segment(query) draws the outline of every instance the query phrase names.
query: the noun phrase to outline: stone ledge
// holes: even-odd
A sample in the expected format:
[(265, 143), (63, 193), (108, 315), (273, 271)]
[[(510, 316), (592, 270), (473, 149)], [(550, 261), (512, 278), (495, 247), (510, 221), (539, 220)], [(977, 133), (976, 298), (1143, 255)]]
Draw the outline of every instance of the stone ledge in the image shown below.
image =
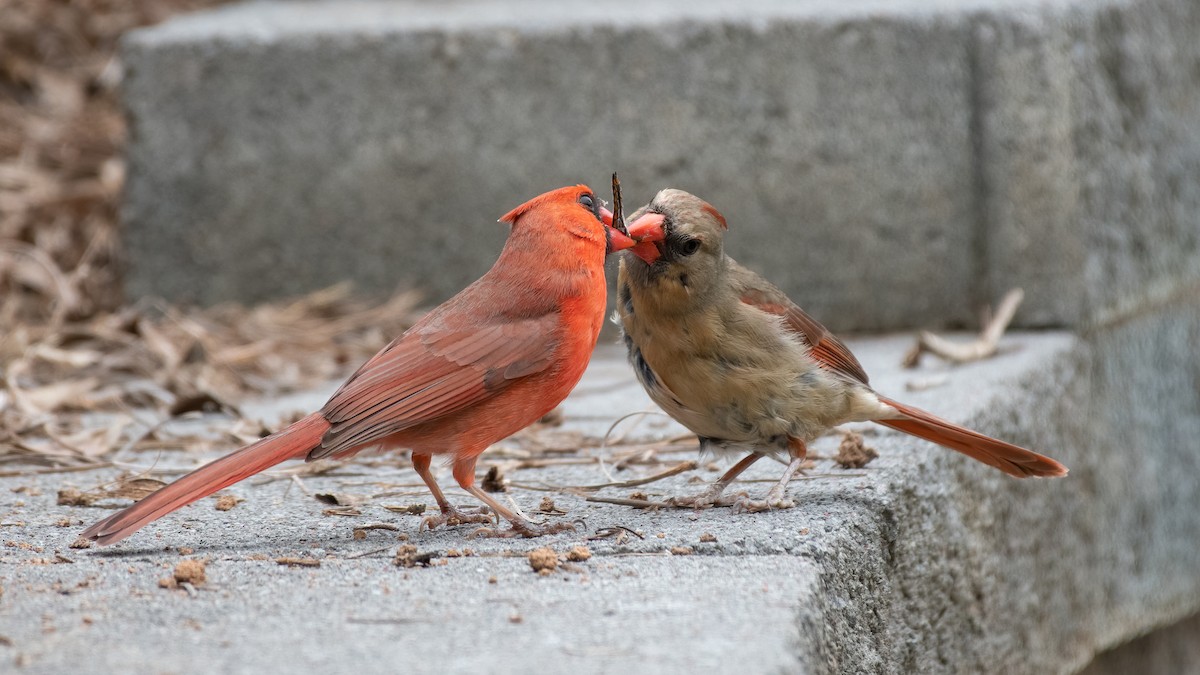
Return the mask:
[(570, 182), (607, 186), (609, 171), (621, 171), (634, 204), (666, 185), (690, 189), (717, 204), (734, 225), (730, 252), (770, 277), (836, 331), (973, 323), (977, 308), (1017, 284), (1028, 294), (1017, 322), (1035, 326), (1084, 326), (1142, 300), (1148, 288), (1174, 289), (1200, 277), (1200, 158), (1200, 7), (1186, 0), (782, 3), (648, 0), (596, 3), (529, 0), (513, 4), (393, 2), (248, 3), (181, 18), (131, 35), (124, 46), (125, 100), (133, 124), (126, 201), (130, 292), (209, 302), (285, 296), (348, 278), (373, 291), (419, 285), (439, 301), (490, 266), (504, 234), (491, 220), (530, 195)]
[[(0, 489), (4, 519), (28, 524), (6, 528), (5, 539), (43, 544), (45, 552), (1, 548), (5, 612), (13, 616), (54, 616), (55, 632), (32, 620), (4, 629), (35, 672), (57, 672), (82, 663), (97, 671), (243, 669), (327, 666), (359, 672), (389, 671), (400, 661), (415, 671), (451, 670), (608, 672), (626, 668), (671, 672), (738, 668), (752, 672), (1073, 672), (1099, 652), (1200, 610), (1199, 539), (1200, 461), (1190, 440), (1200, 435), (1199, 364), (1186, 358), (1200, 323), (1200, 309), (1192, 305), (1081, 339), (1061, 334), (1014, 334), (998, 359), (948, 370), (931, 364), (914, 376), (946, 375), (944, 386), (903, 395), (910, 374), (895, 366), (909, 341), (904, 337), (852, 341), (878, 389), (986, 431), (1046, 450), (1072, 467), (1068, 479), (1016, 481), (950, 452), (890, 432), (867, 436), (882, 456), (861, 472), (842, 472), (820, 460), (813, 479), (793, 482), (794, 509), (747, 516), (719, 510), (646, 513), (556, 493), (556, 503), (587, 524), (579, 533), (537, 541), (467, 540), (464, 528), (419, 532), (417, 519), (369, 508), (361, 518), (321, 516), (324, 506), (283, 481), (232, 488), (248, 500), (230, 512), (215, 511), (208, 499), (148, 528), (116, 548), (75, 552), (66, 548), (80, 529), (54, 527), (60, 517), (92, 521), (105, 511), (55, 506), (54, 493), (65, 481), (88, 487), (114, 474), (0, 478), (0, 488), (36, 484), (44, 493), (36, 498)], [(614, 347), (604, 347), (565, 410), (567, 428), (601, 434), (616, 416), (650, 405)], [(448, 565), (406, 572), (382, 557), (354, 557), (396, 543), (391, 532), (353, 540), (353, 526), (392, 521), (423, 551), (474, 548), (481, 557), (451, 559)], [(542, 578), (530, 573), (526, 560), (501, 557), (547, 544), (562, 551), (585, 542), (596, 554), (579, 575)], [(376, 492), (362, 480), (414, 486), (399, 502), (430, 501), (409, 469), (376, 468), (369, 475), (304, 477), (308, 491)], [(210, 588), (191, 598), (155, 587), (182, 545), (209, 559)], [(534, 484), (581, 485), (608, 480), (596, 465), (537, 469)], [(327, 390), (247, 408), (267, 417), (320, 404)], [(586, 541), (584, 535), (617, 523), (644, 532), (646, 539)], [(648, 441), (674, 435), (678, 427), (650, 417), (630, 436)], [(764, 462), (752, 468), (742, 489), (764, 491), (779, 468)], [(698, 489), (683, 476), (640, 488), (654, 494), (683, 494)], [(316, 556), (322, 567), (297, 571), (254, 557)], [(159, 466), (189, 466), (194, 459), (169, 454), (125, 459)], [(56, 550), (70, 556), (74, 565), (20, 565)], [(519, 488), (510, 495), (531, 512), (544, 493)], [(837, 438), (826, 438), (813, 449), (828, 455)], [(691, 546), (692, 556), (667, 556), (674, 546)]]

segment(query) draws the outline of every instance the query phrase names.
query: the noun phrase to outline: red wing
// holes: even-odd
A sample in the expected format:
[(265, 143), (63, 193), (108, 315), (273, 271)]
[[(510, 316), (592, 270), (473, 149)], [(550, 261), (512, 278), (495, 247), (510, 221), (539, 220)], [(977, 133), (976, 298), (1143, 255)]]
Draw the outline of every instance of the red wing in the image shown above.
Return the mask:
[(326, 404), (322, 412), (332, 425), (322, 440), (321, 447), (309, 454), (309, 459), (315, 459), (367, 444), (417, 424), (455, 412), (486, 399), (516, 379), (541, 371), (551, 365), (557, 341), (558, 316), (548, 314), (537, 318), (455, 330), (411, 330), (367, 362)]
[(742, 301), (766, 312), (784, 317), (787, 327), (800, 335), (810, 347), (810, 354), (820, 365), (828, 370), (848, 376), (864, 384), (868, 384), (868, 376), (852, 352), (831, 332), (796, 305), (785, 298), (781, 302), (767, 297), (765, 293), (755, 290), (748, 290), (742, 294)]

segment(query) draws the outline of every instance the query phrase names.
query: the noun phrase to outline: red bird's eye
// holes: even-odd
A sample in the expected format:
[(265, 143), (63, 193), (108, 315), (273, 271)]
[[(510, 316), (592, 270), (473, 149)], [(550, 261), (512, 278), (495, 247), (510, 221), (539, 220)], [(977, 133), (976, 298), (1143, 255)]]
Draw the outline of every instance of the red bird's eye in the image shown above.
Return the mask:
[(591, 211), (595, 211), (595, 203), (592, 195), (588, 194), (584, 194), (579, 197), (578, 201), (586, 208)]

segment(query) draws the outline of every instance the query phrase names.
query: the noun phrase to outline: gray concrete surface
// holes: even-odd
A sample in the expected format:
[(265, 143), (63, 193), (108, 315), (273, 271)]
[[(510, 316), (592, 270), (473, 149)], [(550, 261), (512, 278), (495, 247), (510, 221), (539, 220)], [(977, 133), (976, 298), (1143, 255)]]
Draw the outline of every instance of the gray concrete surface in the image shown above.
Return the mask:
[(124, 98), (132, 126), (125, 204), (129, 292), (205, 302), (290, 295), (348, 278), (373, 291), (418, 286), (440, 301), (490, 266), (505, 232), (492, 221), (522, 200), (559, 185), (583, 181), (604, 192), (611, 170), (623, 174), (630, 205), (647, 201), (662, 186), (686, 188), (707, 198), (730, 218), (730, 252), (769, 276), (835, 330), (973, 324), (977, 309), (1017, 284), (1028, 294), (1017, 321), (1024, 326), (1070, 326), (1105, 320), (1145, 301), (1170, 299), (1200, 274), (1200, 74), (1200, 8), (1190, 0), (1029, 0), (800, 2), (681, 0), (519, 1), (240, 3), (135, 32), (124, 42)]
[[(553, 494), (579, 531), (534, 541), (468, 539), (469, 528), (418, 532), (418, 518), (384, 511), (381, 504), (433, 503), (407, 468), (348, 466), (333, 474), (302, 479), (309, 492), (399, 493), (370, 503), (359, 518), (321, 515), (326, 507), (286, 480), (231, 488), (247, 501), (224, 513), (206, 499), (107, 549), (68, 549), (81, 527), (111, 511), (55, 505), (55, 492), (66, 484), (89, 488), (114, 477), (116, 470), (0, 479), (0, 636), (0, 663), (19, 663), (23, 672), (252, 672), (318, 669), (331, 672), (921, 672), (1073, 672), (1107, 648), (1200, 611), (1199, 474), (1194, 439), (1200, 435), (1199, 365), (1189, 356), (1200, 328), (1200, 309), (1183, 306), (1169, 316), (1135, 319), (1082, 339), (1058, 333), (1011, 335), (1000, 358), (953, 369), (931, 363), (914, 374), (896, 367), (909, 338), (897, 337), (852, 341), (878, 389), (988, 432), (1048, 451), (1072, 468), (1068, 479), (1018, 481), (945, 450), (883, 430), (866, 437), (882, 456), (863, 470), (845, 471), (822, 459), (810, 477), (792, 482), (797, 508), (754, 515), (715, 510), (646, 512)], [(618, 415), (650, 406), (614, 346), (605, 346), (565, 408), (565, 428), (600, 434)], [(378, 530), (356, 541), (351, 529), (375, 521), (396, 524), (422, 552), (469, 548), (477, 552), (424, 570), (392, 566), (397, 533)], [(587, 542), (595, 556), (574, 571), (538, 577), (522, 556), (545, 544), (560, 552)], [(158, 588), (187, 546), (207, 561), (208, 582), (194, 593)], [(526, 484), (581, 485), (608, 481), (598, 464), (517, 471)], [(654, 498), (699, 490), (692, 478), (714, 479), (718, 470), (707, 467), (640, 488)], [(321, 403), (328, 390), (247, 407), (255, 415), (272, 416)], [(137, 466), (186, 469), (202, 458), (165, 452), (122, 457)], [(656, 440), (675, 434), (675, 425), (652, 416), (630, 431), (629, 439)], [(780, 467), (760, 462), (738, 488), (763, 492)], [(585, 541), (586, 536), (616, 524), (639, 531), (645, 539)], [(318, 557), (319, 568), (283, 568), (264, 556)], [(517, 487), (508, 494), (530, 512), (545, 493)], [(906, 381), (944, 376), (941, 387), (905, 394)], [(828, 455), (838, 439), (829, 436), (813, 450)], [(604, 489), (602, 496), (628, 496), (628, 489)], [(649, 471), (635, 467), (615, 477), (629, 478)], [(693, 555), (671, 555), (676, 546), (693, 547)], [(41, 495), (14, 492), (19, 487), (40, 487)]]

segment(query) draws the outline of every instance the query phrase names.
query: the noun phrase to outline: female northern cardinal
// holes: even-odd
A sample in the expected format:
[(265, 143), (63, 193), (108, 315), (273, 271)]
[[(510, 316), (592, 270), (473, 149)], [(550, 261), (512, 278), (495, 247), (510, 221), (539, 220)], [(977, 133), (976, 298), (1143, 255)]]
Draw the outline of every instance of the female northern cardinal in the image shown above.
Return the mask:
[(517, 515), (474, 485), (476, 459), (488, 446), (538, 420), (564, 399), (581, 378), (596, 343), (606, 304), (605, 255), (635, 243), (612, 226), (612, 217), (588, 187), (581, 185), (545, 193), (508, 212), (500, 221), (512, 224), (510, 235), (496, 263), (484, 276), (438, 307), (358, 369), (323, 408), (283, 430), (194, 471), (135, 504), (89, 527), (82, 536), (106, 545), (117, 541), (172, 511), (290, 458), (348, 457), (367, 447), (411, 448), (413, 465), (436, 499), (442, 515), (426, 520), (431, 527), (443, 523), (490, 522), (488, 515), (459, 513), (444, 497), (429, 470), (433, 454), (449, 455), (457, 483), (513, 524), (509, 534), (533, 536), (570, 529), (570, 525), (538, 526)]
[(967, 429), (879, 395), (870, 388), (867, 375), (855, 357), (835, 336), (790, 301), (782, 291), (723, 254), (723, 239), (727, 226), (724, 217), (708, 203), (684, 191), (667, 189), (659, 192), (652, 202), (635, 214), (629, 235), (640, 242), (622, 256), (618, 281), (618, 312), (631, 363), (646, 391), (667, 413), (699, 436), (702, 448), (750, 451), (701, 496), (672, 500), (679, 505), (705, 506), (730, 502), (720, 496), (729, 483), (764, 454), (788, 454), (791, 459), (781, 481), (771, 489), (765, 501), (736, 500), (737, 505), (750, 510), (787, 507), (786, 485), (805, 457), (807, 444), (833, 426), (852, 421), (873, 421), (951, 448), (1017, 477), (1066, 475), (1068, 469), (1050, 458)]

